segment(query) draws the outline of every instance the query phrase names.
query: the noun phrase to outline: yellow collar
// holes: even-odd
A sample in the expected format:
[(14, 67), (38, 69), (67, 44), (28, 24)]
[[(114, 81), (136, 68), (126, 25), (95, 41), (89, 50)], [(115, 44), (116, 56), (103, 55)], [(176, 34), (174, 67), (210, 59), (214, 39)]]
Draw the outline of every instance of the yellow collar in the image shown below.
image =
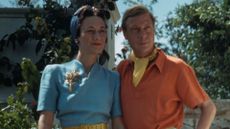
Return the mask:
[(149, 61), (151, 61), (155, 59), (157, 55), (157, 50), (155, 47), (152, 52), (149, 56), (142, 58), (137, 58), (132, 51), (129, 57), (130, 60), (134, 61), (134, 65), (133, 78), (133, 83), (135, 87), (137, 86), (143, 76), (146, 69), (149, 63)]

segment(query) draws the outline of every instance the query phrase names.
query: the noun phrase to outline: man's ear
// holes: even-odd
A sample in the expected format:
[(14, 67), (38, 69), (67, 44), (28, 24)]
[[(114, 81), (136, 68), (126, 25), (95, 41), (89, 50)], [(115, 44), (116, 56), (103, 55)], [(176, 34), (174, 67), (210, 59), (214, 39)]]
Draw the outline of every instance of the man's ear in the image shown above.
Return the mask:
[(127, 38), (127, 31), (124, 31), (123, 29), (123, 35), (126, 40)]

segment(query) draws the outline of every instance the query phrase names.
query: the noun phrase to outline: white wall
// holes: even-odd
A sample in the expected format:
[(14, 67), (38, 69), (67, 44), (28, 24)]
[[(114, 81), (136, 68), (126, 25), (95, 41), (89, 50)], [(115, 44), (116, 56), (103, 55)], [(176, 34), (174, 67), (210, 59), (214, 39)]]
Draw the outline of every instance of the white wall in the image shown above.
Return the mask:
[[(18, 29), (23, 25), (25, 24), (25, 21), (24, 14), (29, 10), (25, 9), (12, 9), (8, 8), (6, 9), (0, 9), (0, 38), (1, 38), (6, 34), (10, 34), (14, 32)], [(37, 41), (30, 39), (28, 41), (27, 40), (23, 46), (21, 46), (16, 43), (16, 49), (14, 50), (12, 49), (12, 45), (11, 43), (8, 47), (4, 47), (3, 52), (1, 52), (0, 57), (5, 56), (7, 56), (11, 61), (16, 62), (21, 62), (21, 59), (24, 57), (31, 58), (33, 62), (37, 62), (41, 56), (42, 52), (42, 51), (36, 55), (35, 50), (37, 43)]]

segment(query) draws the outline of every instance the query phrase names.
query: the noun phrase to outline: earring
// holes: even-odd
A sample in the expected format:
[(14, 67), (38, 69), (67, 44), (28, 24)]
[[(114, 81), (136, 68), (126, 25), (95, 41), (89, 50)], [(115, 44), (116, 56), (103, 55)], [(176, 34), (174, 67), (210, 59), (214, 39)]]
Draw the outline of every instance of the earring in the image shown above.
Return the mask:
[(79, 43), (78, 39), (77, 39), (74, 40), (77, 46)]

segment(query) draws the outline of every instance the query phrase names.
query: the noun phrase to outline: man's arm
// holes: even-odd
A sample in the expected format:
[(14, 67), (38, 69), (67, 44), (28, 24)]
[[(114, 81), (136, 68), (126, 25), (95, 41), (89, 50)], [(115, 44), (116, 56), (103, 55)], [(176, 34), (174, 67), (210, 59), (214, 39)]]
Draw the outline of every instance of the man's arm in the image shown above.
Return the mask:
[(201, 113), (199, 121), (197, 127), (197, 129), (209, 129), (211, 125), (211, 124), (214, 119), (216, 112), (216, 107), (214, 103), (213, 103), (211, 99), (208, 100), (203, 103), (199, 105), (198, 104), (198, 108), (202, 109), (201, 110)]
[(42, 111), (39, 118), (38, 125), (38, 129), (52, 129), (53, 121), (54, 117), (54, 113), (53, 112), (43, 111)]

